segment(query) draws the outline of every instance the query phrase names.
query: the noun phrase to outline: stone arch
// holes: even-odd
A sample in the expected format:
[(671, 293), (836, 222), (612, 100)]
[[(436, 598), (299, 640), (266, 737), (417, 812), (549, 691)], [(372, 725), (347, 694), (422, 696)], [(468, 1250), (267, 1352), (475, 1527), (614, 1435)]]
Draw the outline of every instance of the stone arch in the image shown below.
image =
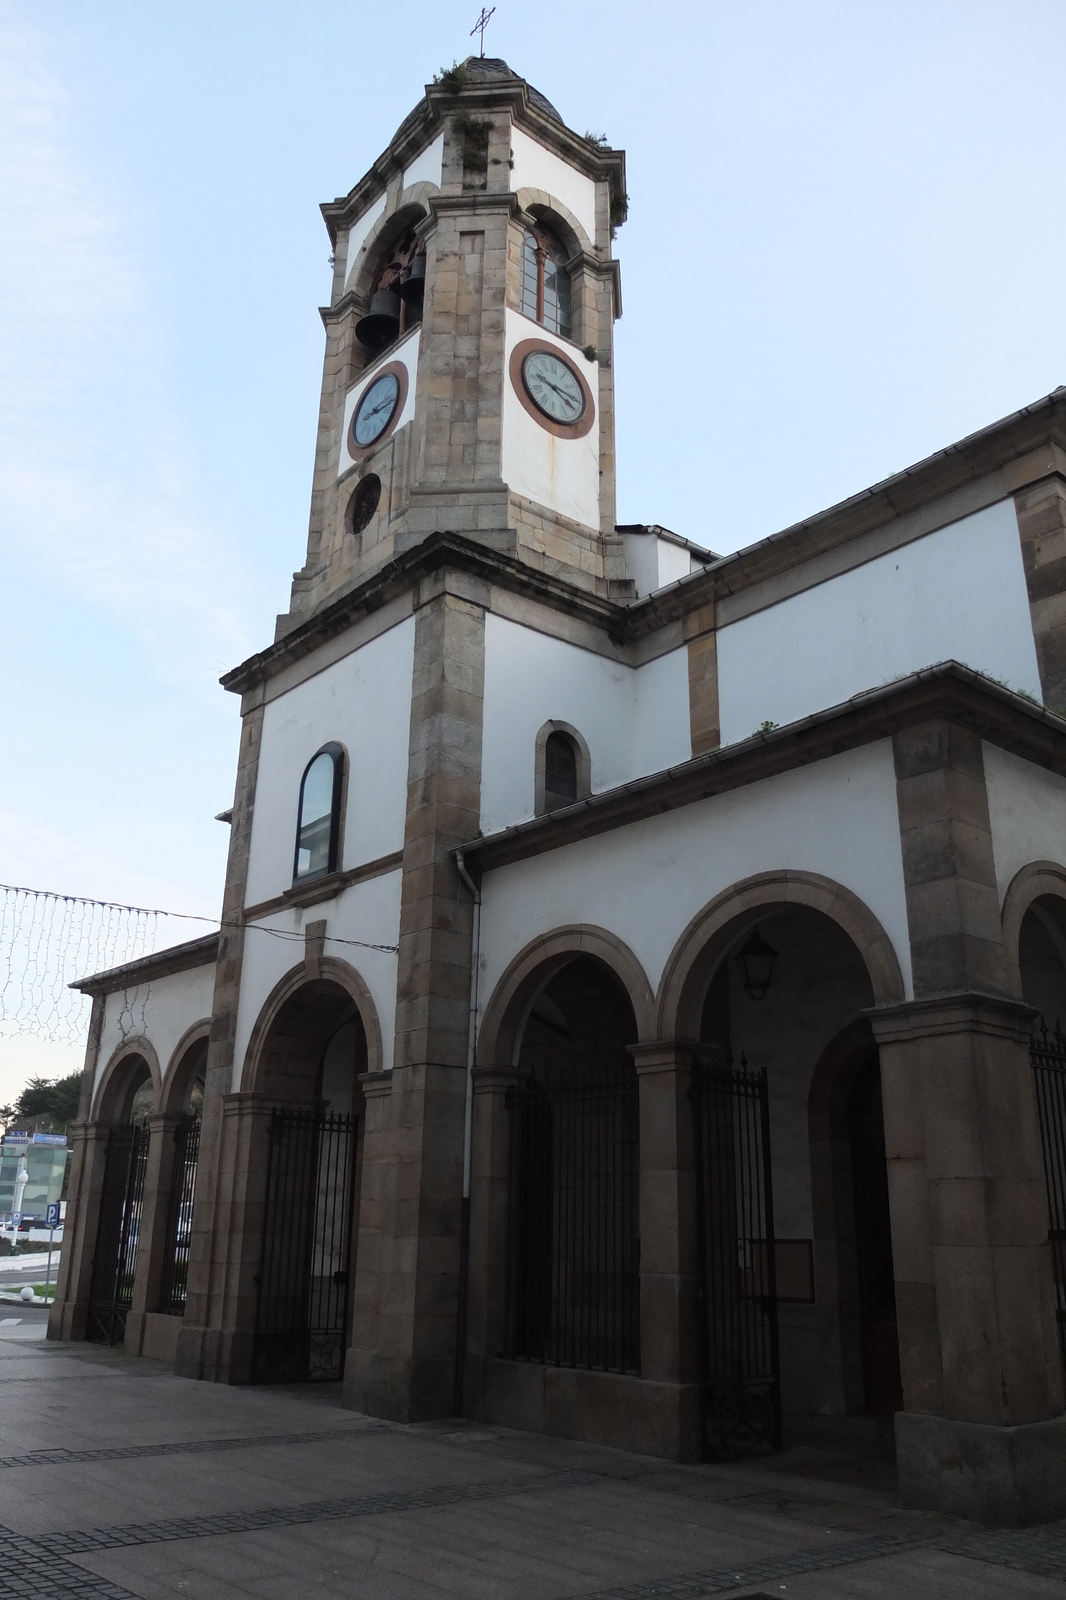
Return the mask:
[(521, 211), (538, 221), (544, 221), (559, 237), (566, 250), (571, 261), (583, 254), (594, 255), (595, 246), (577, 217), (560, 201), (548, 192), (532, 187), (526, 187), (517, 191), (516, 200)]
[(577, 924), (555, 929), (531, 941), (513, 959), (497, 983), (485, 1011), (478, 1038), (477, 1060), (480, 1065), (511, 1065), (516, 1063), (525, 1023), (536, 996), (557, 972), (578, 956), (594, 957), (606, 966), (623, 987), (635, 1014), (639, 1043), (654, 1038), (654, 997), (644, 969), (629, 947), (608, 930), (590, 925)]
[(788, 870), (756, 874), (735, 884), (717, 896), (692, 919), (676, 943), (664, 969), (657, 998), (657, 1036), (661, 1038), (699, 1038), (703, 999), (714, 971), (747, 922), (753, 922), (772, 907), (805, 906), (830, 918), (849, 936), (864, 961), (877, 1005), (898, 1003), (906, 997), (899, 962), (890, 939), (874, 914), (851, 890), (819, 874)]
[(118, 1045), (106, 1064), (93, 1098), (93, 1107), (90, 1120), (97, 1122), (111, 1122), (117, 1119), (124, 1096), (141, 1065), (147, 1065), (153, 1088), (153, 1110), (158, 1110), (161, 1103), (163, 1078), (156, 1050), (148, 1039), (142, 1036), (132, 1036)]
[[(1059, 941), (1066, 937), (1066, 868), (1052, 861), (1040, 860), (1023, 866), (1011, 880), (1004, 897), (1001, 919), (1009, 991), (1017, 998), (1023, 998), (1020, 956), (1022, 922), (1029, 909), (1043, 910), (1053, 927), (1048, 930), (1058, 934)], [(1046, 902), (1038, 908), (1037, 901)]]
[(380, 266), (383, 253), (401, 234), (431, 215), (431, 202), (439, 193), (437, 186), (424, 181), (412, 185), (401, 193), (395, 206), (387, 210), (371, 229), (360, 247), (361, 259), (358, 266), (348, 280), (347, 292), (352, 293), (361, 301), (368, 301), (374, 279)]
[(209, 1039), (212, 1019), (208, 1017), (193, 1024), (182, 1036), (171, 1055), (164, 1073), (159, 1105), (164, 1112), (176, 1113), (181, 1111), (189, 1086), (190, 1076), (202, 1060), (206, 1060), (206, 1047)]
[(380, 1022), (370, 990), (361, 975), (344, 960), (325, 956), (316, 961), (313, 976), (305, 963), (293, 968), (280, 979), (268, 996), (253, 1027), (245, 1053), (240, 1084), (242, 1092), (259, 1088), (264, 1047), (283, 1007), (312, 981), (330, 982), (345, 991), (357, 1009), (365, 1034), (367, 1050), (367, 1070), (372, 1073), (382, 1071), (383, 1055)]

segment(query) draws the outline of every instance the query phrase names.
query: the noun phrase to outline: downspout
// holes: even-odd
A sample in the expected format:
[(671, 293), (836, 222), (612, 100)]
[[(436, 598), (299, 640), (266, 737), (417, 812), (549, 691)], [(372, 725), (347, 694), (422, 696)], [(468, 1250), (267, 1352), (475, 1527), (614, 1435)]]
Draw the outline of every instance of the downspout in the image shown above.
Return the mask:
[(466, 868), (463, 848), (456, 848), (453, 853), (460, 878), (472, 897), (473, 905), (470, 988), (464, 1119), (463, 1176), (460, 1241), (460, 1259), (453, 1406), (455, 1416), (463, 1415), (463, 1398), (469, 1270), (472, 1145), (473, 1071), (476, 1050), (481, 910), (481, 894)]

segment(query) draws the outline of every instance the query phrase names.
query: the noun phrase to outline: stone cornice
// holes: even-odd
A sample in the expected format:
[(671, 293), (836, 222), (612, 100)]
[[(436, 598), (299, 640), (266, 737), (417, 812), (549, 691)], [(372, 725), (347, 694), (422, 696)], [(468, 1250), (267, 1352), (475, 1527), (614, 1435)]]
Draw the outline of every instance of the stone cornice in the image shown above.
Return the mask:
[(1054, 472), (1066, 476), (1066, 387), (1060, 387), (1044, 398), (951, 445), (920, 462), (842, 502), (732, 554), (629, 607), (629, 636), (637, 638), (714, 601), (737, 593), (897, 519), (968, 484), (1001, 470), (1007, 478), (1004, 494)]
[(1066, 776), (1066, 721), (963, 665), (949, 660), (786, 726), (707, 753), (671, 769), (645, 777), (463, 846), (467, 867), (475, 875), (781, 774), (891, 735), (900, 728), (943, 717), (1044, 768)]
[(321, 646), (363, 616), (376, 612), (388, 601), (414, 588), (422, 578), (450, 567), (587, 620), (612, 635), (624, 623), (625, 611), (617, 603), (598, 597), (528, 566), (523, 562), (456, 534), (438, 533), (391, 561), (272, 644), (219, 679), (224, 689), (242, 694)]
[(467, 80), (457, 93), (440, 84), (425, 85), (425, 96), (400, 126), (389, 145), (347, 195), (320, 205), (332, 245), (336, 244), (339, 229), (358, 217), (438, 134), (447, 116), (462, 109), (474, 112), (508, 108), (515, 124), (593, 179), (609, 183), (612, 214), (617, 225), (625, 220), (627, 199), (624, 151), (598, 146), (547, 115), (532, 101), (525, 79)]
[(73, 982), (68, 987), (93, 996), (104, 995), (135, 985), (215, 963), (218, 951), (218, 933), (213, 933), (199, 939), (174, 946), (127, 964)]

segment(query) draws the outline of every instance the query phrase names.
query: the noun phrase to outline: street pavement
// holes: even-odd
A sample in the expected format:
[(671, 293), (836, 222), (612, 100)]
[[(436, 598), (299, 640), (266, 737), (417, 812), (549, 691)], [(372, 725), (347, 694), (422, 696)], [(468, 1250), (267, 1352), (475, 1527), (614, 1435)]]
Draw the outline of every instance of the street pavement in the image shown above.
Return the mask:
[(343, 1410), (336, 1386), (228, 1387), (177, 1379), (165, 1366), (94, 1346), (44, 1342), (44, 1309), (3, 1307), (0, 1316), (0, 1592), (5, 1600), (174, 1600), (292, 1600), (340, 1596), (370, 1600), (685, 1600), (711, 1595), (779, 1600), (996, 1600), (1000, 1597), (1066, 1600), (1066, 1523), (1025, 1530), (994, 1530), (897, 1508), (890, 1465), (807, 1445), (760, 1464), (687, 1466), (457, 1420), (404, 1427)]

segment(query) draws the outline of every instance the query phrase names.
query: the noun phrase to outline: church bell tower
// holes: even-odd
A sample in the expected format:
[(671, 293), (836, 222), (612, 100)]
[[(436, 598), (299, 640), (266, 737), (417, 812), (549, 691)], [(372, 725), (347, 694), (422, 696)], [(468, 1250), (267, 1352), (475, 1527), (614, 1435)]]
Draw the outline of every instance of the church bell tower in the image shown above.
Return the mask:
[(322, 313), (327, 335), (307, 561), (294, 580), (290, 611), (278, 620), (279, 638), (380, 567), (437, 532), (458, 533), (603, 597), (626, 596), (624, 552), (615, 530), (613, 323), (621, 308), (619, 272), (611, 252), (612, 236), (626, 214), (624, 154), (568, 129), (550, 102), (498, 60), (473, 57), (439, 76), (372, 167), (347, 196), (322, 207), (335, 252), (332, 300)]

